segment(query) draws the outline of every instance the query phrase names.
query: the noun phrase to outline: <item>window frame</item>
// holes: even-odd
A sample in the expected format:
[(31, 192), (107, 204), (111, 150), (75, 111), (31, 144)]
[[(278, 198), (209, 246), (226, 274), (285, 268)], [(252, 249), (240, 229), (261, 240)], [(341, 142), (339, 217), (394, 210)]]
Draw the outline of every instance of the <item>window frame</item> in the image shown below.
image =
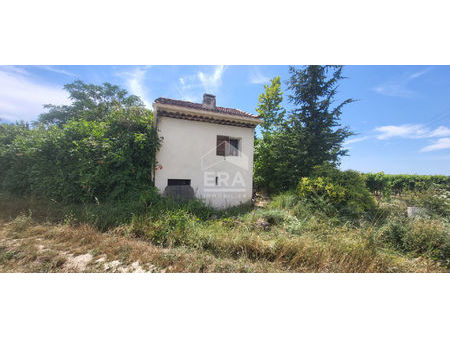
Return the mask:
[(167, 179), (167, 186), (191, 186), (191, 179)]
[[(237, 157), (241, 156), (241, 150), (242, 138), (238, 137), (234, 137), (222, 135), (217, 135), (216, 138), (216, 156), (231, 157)], [(235, 155), (233, 150), (233, 152), (232, 153), (232, 145), (231, 142), (234, 141), (237, 143), (237, 147), (233, 147), (237, 150)]]

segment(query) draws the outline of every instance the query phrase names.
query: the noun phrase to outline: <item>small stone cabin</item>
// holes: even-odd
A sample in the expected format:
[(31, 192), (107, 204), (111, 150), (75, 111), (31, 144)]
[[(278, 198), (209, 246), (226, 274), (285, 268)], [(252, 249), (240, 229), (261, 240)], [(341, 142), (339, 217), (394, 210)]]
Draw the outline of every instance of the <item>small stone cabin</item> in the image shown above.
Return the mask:
[(216, 208), (225, 208), (249, 202), (252, 196), (254, 129), (261, 121), (258, 117), (237, 109), (220, 107), (216, 106), (216, 96), (204, 93), (202, 104), (164, 98), (157, 98), (153, 104), (154, 122), (162, 141), (161, 147), (156, 157), (157, 165), (155, 172), (155, 184), (160, 193), (176, 198), (185, 199), (195, 197)]

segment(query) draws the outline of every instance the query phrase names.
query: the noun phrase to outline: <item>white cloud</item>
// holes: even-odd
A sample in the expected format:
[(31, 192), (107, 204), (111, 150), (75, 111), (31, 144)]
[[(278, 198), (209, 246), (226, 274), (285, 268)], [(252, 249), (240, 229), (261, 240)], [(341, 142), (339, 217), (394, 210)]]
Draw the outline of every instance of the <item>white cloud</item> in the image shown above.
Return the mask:
[(450, 136), (450, 130), (449, 128), (444, 126), (437, 127), (434, 131), (430, 132), (430, 137), (441, 137)]
[(37, 80), (28, 72), (24, 69), (19, 67), (0, 67), (0, 118), (6, 119), (11, 121), (20, 120), (30, 121), (36, 119), (38, 115), (44, 112), (43, 105), (48, 103), (55, 104), (65, 104), (69, 103), (68, 95), (61, 87), (42, 83)]
[(445, 136), (450, 136), (450, 129), (444, 126), (440, 126), (434, 129), (427, 128), (426, 126), (419, 124), (405, 124), (396, 126), (392, 125), (375, 128), (375, 131), (379, 133), (376, 138), (380, 140), (385, 140), (396, 137), (410, 139), (424, 139), (439, 138), (438, 140), (434, 140), (433, 143), (425, 147), (420, 150), (422, 152), (427, 152), (437, 150), (450, 148), (450, 138)]
[(198, 78), (200, 81), (204, 89), (209, 92), (216, 92), (218, 87), (222, 84), (222, 76), (224, 72), (225, 68), (222, 64), (222, 66), (216, 66), (212, 74), (207, 74), (201, 71), (197, 73)]
[(370, 138), (367, 136), (362, 136), (364, 137), (353, 138), (344, 142), (343, 144), (344, 146), (347, 145), (360, 142), (364, 141)]
[(380, 140), (383, 140), (395, 137), (410, 138), (420, 138), (425, 137), (430, 132), (421, 125), (404, 124), (404, 125), (395, 126), (393, 125), (384, 126), (375, 128), (375, 132), (376, 131), (380, 133), (376, 138)]
[(221, 66), (215, 66), (211, 73), (207, 73), (199, 70), (196, 74), (186, 76), (179, 78), (178, 84), (176, 85), (176, 89), (181, 100), (195, 102), (199, 102), (202, 100), (202, 96), (205, 92), (212, 94), (217, 95), (219, 89), (222, 84), (222, 77), (227, 67)]
[(427, 73), (431, 70), (431, 67), (427, 67), (429, 68), (426, 68), (420, 71), (414, 73), (409, 76), (409, 79), (413, 79), (418, 78)]
[(407, 89), (403, 84), (391, 83), (386, 83), (378, 86), (374, 88), (374, 91), (380, 94), (388, 96), (399, 97), (410, 97), (414, 94), (413, 93), (412, 91)]
[(191, 75), (189, 76), (181, 77), (176, 85), (176, 89), (178, 93), (180, 99), (185, 101), (196, 102), (200, 100), (202, 94), (200, 88), (200, 84), (198, 84), (198, 79), (197, 75)]
[(134, 95), (139, 96), (147, 107), (148, 108), (152, 108), (152, 99), (150, 99), (148, 95), (149, 91), (145, 84), (145, 79), (150, 66), (145, 66), (143, 67), (137, 67), (130, 71), (123, 72), (116, 74), (120, 77), (125, 80), (125, 85), (130, 93)]
[(269, 82), (270, 80), (270, 78), (266, 76), (264, 76), (261, 72), (257, 70), (253, 70), (250, 74), (250, 83), (253, 84), (265, 84)]
[(372, 89), (376, 92), (383, 95), (397, 97), (402, 97), (406, 98), (411, 97), (415, 94), (412, 90), (408, 89), (407, 86), (410, 82), (422, 76), (430, 71), (432, 67), (429, 67), (405, 76), (397, 80), (387, 82), (379, 85)]
[(68, 71), (51, 66), (37, 66), (37, 67), (42, 69), (48, 71), (61, 74), (72, 77), (76, 77), (76, 74), (72, 73)]
[(15, 73), (23, 75), (27, 75), (27, 76), (31, 75), (27, 70), (19, 66), (4, 66), (2, 67), (3, 71), (5, 71), (9, 73)]
[(377, 139), (383, 140), (395, 137), (407, 138), (412, 139), (426, 138), (441, 137), (450, 136), (450, 129), (444, 126), (440, 126), (433, 130), (426, 127), (420, 124), (406, 124), (402, 125), (397, 126), (393, 125), (384, 126), (375, 128), (375, 131), (379, 132)]
[(450, 149), (450, 138), (440, 138), (432, 144), (425, 147), (421, 149), (421, 152), (428, 152), (438, 150), (446, 149)]

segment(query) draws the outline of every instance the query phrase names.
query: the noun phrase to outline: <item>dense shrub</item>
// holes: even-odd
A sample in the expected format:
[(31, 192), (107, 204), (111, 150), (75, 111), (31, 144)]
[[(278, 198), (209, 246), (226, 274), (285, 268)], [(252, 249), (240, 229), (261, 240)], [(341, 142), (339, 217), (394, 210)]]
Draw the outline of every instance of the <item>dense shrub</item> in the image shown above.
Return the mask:
[(360, 216), (365, 212), (373, 211), (375, 207), (375, 201), (365, 186), (364, 179), (358, 172), (352, 171), (339, 171), (338, 169), (327, 167), (316, 167), (311, 177), (303, 177), (300, 181), (297, 188), (297, 192), (300, 198), (307, 202), (312, 204), (329, 215), (338, 214), (355, 218)]
[(450, 217), (450, 190), (443, 189), (436, 185), (434, 185), (420, 194), (414, 197), (413, 201), (419, 206), (423, 207), (427, 209), (429, 213), (446, 217)]
[(127, 91), (108, 83), (102, 85), (86, 84), (80, 80), (64, 86), (72, 103), (68, 105), (45, 105), (47, 112), (40, 115), (38, 121), (32, 123), (32, 127), (26, 123), (0, 124), (0, 190), (20, 195), (32, 195), (49, 198), (65, 204), (74, 203), (98, 203), (110, 200), (139, 200), (141, 194), (154, 194), (153, 183), (153, 173), (155, 166), (155, 155), (159, 145), (159, 139), (152, 122), (152, 113), (137, 96), (128, 95)]
[(22, 195), (33, 194), (67, 202), (81, 202), (129, 198), (147, 190), (152, 191), (152, 177), (156, 152), (159, 146), (159, 140), (155, 129), (152, 125), (152, 113), (144, 108), (114, 109), (103, 121), (71, 120), (60, 127), (37, 125), (32, 128), (24, 124), (10, 125), (1, 125), (0, 132), (0, 189)]
[(407, 253), (412, 253), (416, 255), (426, 254), (433, 258), (441, 260), (448, 266), (450, 266), (450, 231), (448, 225), (446, 226), (442, 221), (426, 219), (416, 219), (412, 220), (403, 218), (394, 218), (388, 220), (380, 229), (380, 239), (399, 251)]

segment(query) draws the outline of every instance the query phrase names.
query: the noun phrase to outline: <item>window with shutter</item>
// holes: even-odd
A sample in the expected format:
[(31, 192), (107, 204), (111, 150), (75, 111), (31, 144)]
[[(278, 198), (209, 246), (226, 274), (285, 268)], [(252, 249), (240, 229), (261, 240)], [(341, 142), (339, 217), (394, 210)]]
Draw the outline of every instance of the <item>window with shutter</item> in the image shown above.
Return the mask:
[(227, 136), (218, 135), (217, 138), (216, 156), (226, 156), (229, 142), (229, 137)]
[(218, 135), (217, 138), (216, 155), (219, 156), (239, 156), (240, 154), (240, 139), (236, 138), (231, 138), (228, 136)]

